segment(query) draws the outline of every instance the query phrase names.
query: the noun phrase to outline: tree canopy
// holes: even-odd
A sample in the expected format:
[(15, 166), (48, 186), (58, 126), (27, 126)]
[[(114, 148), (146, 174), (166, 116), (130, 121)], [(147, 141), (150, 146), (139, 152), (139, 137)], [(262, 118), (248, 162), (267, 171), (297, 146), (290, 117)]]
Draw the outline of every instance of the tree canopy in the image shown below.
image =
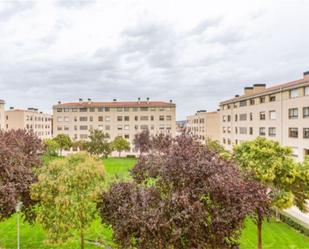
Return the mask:
[(37, 220), (48, 233), (50, 243), (61, 243), (67, 240), (72, 234), (74, 230), (80, 232), (81, 244), (81, 248), (84, 248), (84, 234), (91, 221), (95, 218), (96, 210), (96, 202), (97, 194), (100, 192), (103, 181), (104, 173), (104, 169), (101, 161), (95, 159), (86, 154), (75, 154), (64, 159), (52, 161), (49, 165), (40, 169), (38, 178), (38, 182), (33, 185), (31, 191), (31, 195), (33, 199), (39, 202), (37, 210)]
[(175, 249), (198, 248), (237, 248), (237, 243), (245, 218), (250, 214), (255, 211), (258, 205), (265, 206), (268, 200), (263, 186), (240, 171), (238, 167), (231, 162), (226, 160), (216, 152), (210, 150), (187, 135), (183, 135), (170, 140), (170, 145), (165, 150), (153, 149), (148, 154), (142, 154), (137, 164), (132, 170), (133, 182), (114, 183), (109, 190), (102, 193), (100, 201), (98, 205), (102, 219), (113, 227), (115, 239), (122, 248), (171, 248)]
[(109, 135), (100, 130), (96, 129), (92, 129), (90, 132), (89, 139), (86, 144), (87, 150), (90, 154), (99, 156), (104, 155), (102, 156), (107, 157), (112, 151), (112, 144), (108, 141), (109, 137)]
[[(29, 211), (33, 202), (30, 197), (30, 185), (36, 181), (37, 179), (34, 173), (34, 170), (40, 167), (42, 163), (39, 153), (43, 150), (41, 140), (37, 138), (34, 134), (23, 130), (11, 130), (9, 131), (0, 131), (0, 220), (11, 216), (15, 212), (15, 208), (18, 202), (23, 202), (23, 211)], [(28, 219), (30, 216), (31, 212), (26, 212)]]
[(69, 150), (72, 146), (72, 142), (71, 138), (67, 135), (63, 134), (60, 134), (58, 135), (52, 140), (56, 141), (59, 146), (60, 150), (60, 154), (62, 155), (62, 151), (65, 150)]
[(119, 153), (119, 157), (121, 156), (121, 152), (123, 151), (127, 151), (130, 150), (130, 143), (125, 139), (121, 136), (117, 136), (113, 141), (112, 144), (113, 150), (115, 150)]

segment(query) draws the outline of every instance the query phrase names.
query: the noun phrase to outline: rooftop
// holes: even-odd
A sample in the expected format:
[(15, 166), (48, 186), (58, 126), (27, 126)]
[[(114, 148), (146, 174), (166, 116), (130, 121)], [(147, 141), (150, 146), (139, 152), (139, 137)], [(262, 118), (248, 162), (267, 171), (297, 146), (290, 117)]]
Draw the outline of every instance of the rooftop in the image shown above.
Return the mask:
[(297, 80), (281, 84), (270, 87), (256, 93), (248, 94), (246, 94), (236, 97), (230, 99), (219, 103), (222, 104), (220, 105), (224, 104), (241, 100), (251, 98), (253, 97), (276, 92), (283, 90), (290, 89), (295, 87), (300, 86), (306, 83), (309, 83), (309, 81), (308, 77), (304, 77), (304, 78)]
[(1, 99), (0, 98), (0, 103), (3, 104), (5, 103), (5, 101)]
[(175, 107), (176, 105), (175, 104), (171, 102), (157, 101), (123, 101), (103, 102), (82, 101), (78, 102), (76, 102), (60, 103), (58, 104), (53, 106), (53, 108), (70, 107), (121, 107), (171, 107)]

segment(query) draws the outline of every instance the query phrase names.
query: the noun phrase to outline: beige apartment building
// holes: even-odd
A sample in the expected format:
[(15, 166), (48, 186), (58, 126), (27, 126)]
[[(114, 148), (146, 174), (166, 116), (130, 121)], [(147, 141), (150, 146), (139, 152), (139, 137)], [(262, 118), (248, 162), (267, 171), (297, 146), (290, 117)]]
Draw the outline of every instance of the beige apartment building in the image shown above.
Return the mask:
[[(90, 129), (98, 129), (103, 131), (108, 134), (112, 141), (117, 136), (121, 136), (129, 141), (132, 146), (135, 135), (143, 130), (148, 129), (152, 135), (161, 133), (168, 134), (175, 137), (176, 129), (176, 105), (172, 101), (168, 102), (156, 101), (141, 101), (140, 99), (137, 101), (122, 102), (115, 100), (112, 102), (93, 102), (89, 99), (88, 101), (82, 101), (81, 98), (79, 102), (67, 103), (58, 102), (58, 104), (53, 106), (54, 130), (54, 136), (61, 134), (67, 134), (74, 140), (84, 140), (88, 139)], [(131, 145), (131, 152), (136, 152)]]
[(5, 111), (5, 121), (7, 130), (14, 129), (25, 129), (32, 132), (40, 138), (44, 140), (52, 137), (52, 115), (40, 112), (35, 108), (28, 108), (27, 110), (10, 108), (12, 109)]
[(5, 129), (5, 109), (4, 105), (5, 107), (5, 103), (4, 101), (0, 99), (0, 130), (3, 129)]
[(186, 126), (187, 132), (193, 136), (197, 137), (199, 140), (204, 141), (208, 138), (219, 141), (220, 139), (220, 116), (219, 112), (208, 112), (204, 110), (199, 110), (201, 111), (197, 111), (195, 115), (188, 116), (187, 119)]
[(283, 145), (292, 147), (294, 156), (299, 160), (303, 160), (304, 156), (309, 155), (309, 72), (305, 72), (302, 79), (267, 88), (265, 84), (256, 84), (251, 87), (246, 87), (242, 96), (237, 95), (231, 99), (220, 103), (221, 135), (221, 141), (227, 149), (232, 149), (232, 145), (237, 145), (243, 141), (255, 139), (257, 136), (261, 136), (278, 141)]

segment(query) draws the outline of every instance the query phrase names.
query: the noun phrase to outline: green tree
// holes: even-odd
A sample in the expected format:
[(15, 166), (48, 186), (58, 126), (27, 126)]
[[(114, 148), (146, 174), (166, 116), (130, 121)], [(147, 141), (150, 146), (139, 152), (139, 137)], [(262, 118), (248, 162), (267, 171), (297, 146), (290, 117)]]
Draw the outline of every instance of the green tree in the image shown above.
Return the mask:
[[(280, 209), (290, 208), (294, 204), (304, 211), (306, 211), (306, 201), (309, 197), (308, 186), (309, 182), (306, 175), (309, 175), (308, 166), (306, 170), (298, 163), (293, 159), (291, 147), (283, 147), (277, 142), (260, 137), (252, 141), (243, 142), (241, 145), (234, 147), (234, 156), (240, 167), (249, 172), (252, 173), (253, 177), (261, 182), (268, 187), (268, 195), (272, 201), (271, 206)], [(262, 248), (262, 223), (264, 218), (262, 212), (257, 212), (256, 218), (258, 230), (258, 249)], [(304, 187), (307, 186), (307, 191)]]
[(97, 160), (86, 154), (79, 153), (68, 157), (67, 158), (53, 161), (48, 165), (39, 171), (38, 182), (32, 185), (31, 192), (31, 196), (34, 200), (39, 201), (37, 212), (37, 220), (49, 234), (49, 242), (54, 243), (63, 243), (71, 236), (74, 231), (79, 231), (80, 235), (80, 248), (83, 249), (85, 241), (84, 235), (87, 228), (96, 216), (96, 199), (103, 183), (104, 169), (101, 161)]
[(119, 157), (121, 156), (121, 152), (124, 151), (130, 150), (130, 143), (125, 139), (121, 136), (117, 136), (112, 143), (113, 149), (117, 151), (119, 153)]
[(112, 144), (108, 141), (109, 137), (109, 135), (100, 130), (94, 129), (90, 131), (89, 140), (86, 145), (87, 149), (87, 150), (90, 154), (99, 156), (104, 155), (102, 156), (107, 157), (112, 151)]
[(59, 152), (60, 147), (56, 140), (52, 139), (47, 139), (43, 141), (43, 145), (44, 149), (46, 155), (51, 156), (57, 156), (58, 154), (58, 150)]
[(231, 153), (224, 148), (217, 140), (213, 140), (209, 138), (206, 138), (205, 143), (206, 147), (207, 147), (211, 150), (217, 153), (221, 156), (226, 159), (230, 159), (231, 157)]
[(62, 155), (62, 151), (64, 150), (68, 150), (72, 147), (72, 143), (71, 139), (68, 135), (62, 134), (60, 134), (56, 136), (53, 140), (57, 142), (59, 146), (60, 150), (60, 155)]

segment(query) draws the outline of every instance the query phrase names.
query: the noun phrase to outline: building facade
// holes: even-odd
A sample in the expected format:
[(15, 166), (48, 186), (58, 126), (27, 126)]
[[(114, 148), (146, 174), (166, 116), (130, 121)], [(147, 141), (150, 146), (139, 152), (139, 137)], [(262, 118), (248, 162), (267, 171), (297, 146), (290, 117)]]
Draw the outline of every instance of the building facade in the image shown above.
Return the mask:
[(304, 156), (309, 155), (309, 72), (305, 72), (302, 79), (268, 88), (263, 84), (256, 84), (251, 87), (246, 87), (242, 96), (237, 95), (231, 99), (220, 103), (220, 121), (221, 126), (220, 131), (222, 144), (228, 149), (232, 149), (232, 146), (248, 140), (254, 139), (258, 136), (262, 136), (280, 142), (282, 145), (292, 147), (294, 156), (299, 160), (303, 160)]
[(5, 121), (7, 130), (15, 129), (25, 129), (32, 132), (40, 138), (44, 140), (52, 137), (52, 115), (40, 112), (35, 108), (28, 108), (27, 110), (19, 109), (15, 109), (11, 108), (11, 109), (5, 112)]
[(4, 101), (0, 99), (0, 130), (3, 129), (5, 129), (5, 103)]
[(220, 139), (220, 116), (219, 112), (208, 112), (204, 110), (200, 110), (202, 111), (197, 111), (195, 115), (188, 116), (187, 119), (186, 126), (187, 132), (188, 132), (193, 136), (197, 137), (199, 140), (204, 141), (208, 138), (219, 141)]
[[(53, 106), (53, 120), (54, 136), (61, 134), (65, 134), (70, 136), (72, 140), (87, 140), (91, 129), (98, 129), (103, 131), (108, 134), (111, 140), (118, 136), (121, 136), (126, 139), (133, 145), (134, 135), (144, 130), (148, 129), (151, 135), (162, 133), (174, 136), (176, 132), (176, 106), (173, 102), (148, 101), (139, 101), (122, 102), (115, 100), (112, 102), (93, 102), (90, 100), (86, 102), (80, 100), (79, 102), (67, 103), (59, 103)], [(130, 152), (135, 152), (132, 145)]]

